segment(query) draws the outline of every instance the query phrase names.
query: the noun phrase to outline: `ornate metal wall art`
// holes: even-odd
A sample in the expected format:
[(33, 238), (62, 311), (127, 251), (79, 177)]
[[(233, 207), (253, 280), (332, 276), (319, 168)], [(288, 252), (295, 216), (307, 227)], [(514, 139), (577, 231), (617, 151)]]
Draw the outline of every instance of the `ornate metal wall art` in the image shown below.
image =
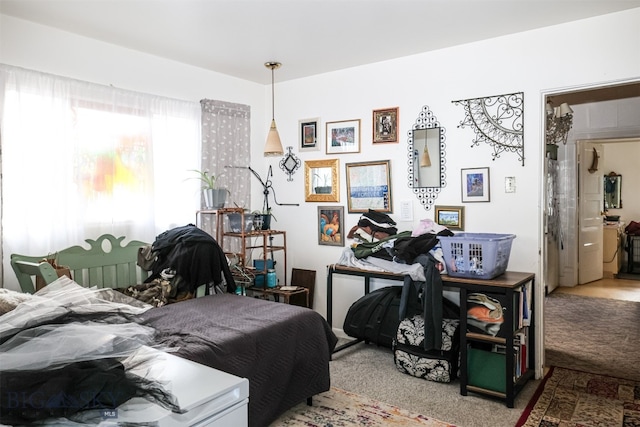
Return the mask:
[[(441, 126), (436, 117), (427, 105), (423, 107), (415, 123), (410, 131), (408, 131), (408, 185), (416, 195), (420, 203), (424, 206), (425, 210), (429, 210), (435, 201), (442, 188), (446, 187), (446, 149), (446, 132), (445, 128)], [(419, 173), (421, 153), (414, 147), (414, 130), (421, 129), (439, 129), (439, 140), (438, 153), (432, 153), (431, 158), (437, 161), (432, 161), (433, 167), (439, 168), (439, 181), (437, 186), (420, 187), (418, 177)]]
[(279, 164), (281, 169), (288, 175), (287, 181), (293, 181), (292, 175), (294, 174), (295, 170), (299, 168), (301, 164), (301, 162), (299, 158), (295, 156), (292, 152), (292, 147), (288, 145), (287, 150), (287, 154), (281, 160)]
[(494, 148), (493, 161), (504, 152), (513, 152), (517, 154), (522, 166), (524, 166), (524, 96), (523, 92), (488, 97), (453, 101), (457, 105), (462, 105), (465, 110), (465, 117), (458, 127), (463, 128), (468, 125), (474, 130), (476, 137), (472, 142), (471, 147), (478, 146), (481, 141), (488, 144)]

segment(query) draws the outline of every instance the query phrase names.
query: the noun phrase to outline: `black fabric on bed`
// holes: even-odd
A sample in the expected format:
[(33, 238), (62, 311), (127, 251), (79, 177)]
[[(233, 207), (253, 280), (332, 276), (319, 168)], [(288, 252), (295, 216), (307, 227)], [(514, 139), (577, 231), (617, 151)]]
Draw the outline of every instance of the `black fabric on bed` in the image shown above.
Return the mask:
[(142, 315), (143, 320), (158, 331), (160, 343), (178, 349), (176, 354), (187, 359), (248, 379), (250, 388), (249, 403), (249, 426), (266, 427), (281, 414), (307, 398), (330, 388), (329, 362), (337, 340), (326, 320), (316, 312), (306, 308), (230, 294), (216, 294), (152, 309)]
[(212, 283), (218, 285), (224, 280), (227, 286), (227, 292), (234, 293), (236, 286), (223, 250), (212, 236), (192, 224), (171, 229), (159, 234), (152, 246), (152, 251), (156, 253), (157, 258), (152, 267), (152, 273), (144, 282), (149, 282), (160, 277), (160, 273), (167, 268), (175, 271), (185, 282), (185, 289), (178, 289), (194, 293), (200, 285)]

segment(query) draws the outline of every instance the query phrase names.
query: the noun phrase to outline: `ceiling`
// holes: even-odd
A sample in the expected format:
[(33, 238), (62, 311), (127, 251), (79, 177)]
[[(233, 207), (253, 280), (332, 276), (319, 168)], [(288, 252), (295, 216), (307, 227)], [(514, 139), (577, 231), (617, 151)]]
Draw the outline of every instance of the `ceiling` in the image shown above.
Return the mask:
[(285, 81), (496, 37), (638, 7), (640, 0), (296, 0), (0, 0), (0, 13), (176, 61), (262, 84), (271, 83), (271, 73), (263, 64), (269, 61), (279, 61), (284, 65), (274, 73), (276, 81)]

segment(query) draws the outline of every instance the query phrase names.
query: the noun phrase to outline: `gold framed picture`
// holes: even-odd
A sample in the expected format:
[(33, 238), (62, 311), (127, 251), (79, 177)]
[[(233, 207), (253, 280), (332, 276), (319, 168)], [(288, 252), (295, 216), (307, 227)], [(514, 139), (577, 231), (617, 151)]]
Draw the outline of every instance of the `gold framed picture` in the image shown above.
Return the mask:
[(373, 111), (373, 143), (397, 143), (398, 139), (399, 107), (395, 107), (393, 108), (379, 109)]
[(464, 206), (441, 206), (435, 205), (435, 222), (440, 225), (444, 226), (451, 230), (464, 230)]
[(326, 160), (309, 160), (304, 162), (305, 190), (305, 201), (310, 202), (339, 202), (339, 159), (328, 159)]

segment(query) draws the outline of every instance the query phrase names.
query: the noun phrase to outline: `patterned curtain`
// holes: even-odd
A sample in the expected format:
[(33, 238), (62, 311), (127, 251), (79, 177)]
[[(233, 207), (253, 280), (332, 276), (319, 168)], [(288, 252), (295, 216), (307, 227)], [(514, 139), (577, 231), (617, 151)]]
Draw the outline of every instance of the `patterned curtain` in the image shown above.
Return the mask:
[[(202, 170), (216, 175), (218, 188), (225, 188), (229, 190), (225, 207), (250, 207), (250, 174), (241, 169), (230, 168), (226, 166), (250, 166), (250, 106), (215, 100), (203, 99), (201, 103), (201, 115), (202, 155), (201, 166)], [(200, 227), (214, 236), (223, 246), (226, 251), (240, 252), (240, 242), (236, 239), (231, 239), (227, 242), (221, 242), (215, 231), (217, 226), (214, 215), (203, 215)]]
[(228, 166), (250, 166), (250, 107), (246, 105), (206, 99), (201, 101), (202, 117), (202, 160), (201, 164), (202, 170), (215, 174), (218, 178), (218, 187), (226, 188), (231, 192), (224, 207), (250, 207), (250, 175), (238, 169), (224, 168)]

